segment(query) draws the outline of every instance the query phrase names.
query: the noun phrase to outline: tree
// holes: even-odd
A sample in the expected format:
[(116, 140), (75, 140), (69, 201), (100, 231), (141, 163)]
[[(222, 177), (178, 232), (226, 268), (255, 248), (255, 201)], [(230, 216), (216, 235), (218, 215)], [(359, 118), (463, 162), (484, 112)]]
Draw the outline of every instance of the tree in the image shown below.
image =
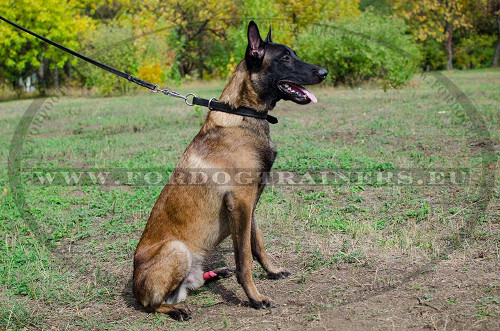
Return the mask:
[[(63, 52), (1, 21), (0, 26), (0, 57), (4, 60), (1, 66), (4, 79), (12, 83), (18, 79), (32, 74), (36, 72), (41, 92), (43, 93), (50, 83), (58, 84), (60, 74), (59, 69), (63, 68), (70, 58), (69, 54)], [(91, 23), (90, 19), (80, 16), (75, 9), (74, 1), (64, 1), (50, 0), (40, 1), (18, 0), (13, 1), (7, 0), (0, 0), (0, 10), (3, 16), (35, 32), (75, 50), (78, 50), (78, 34), (87, 29)]]
[(236, 6), (233, 2), (227, 1), (205, 0), (149, 0), (144, 2), (138, 15), (142, 22), (138, 22), (142, 27), (159, 25), (164, 27), (170, 26), (171, 39), (176, 39), (174, 47), (178, 50), (177, 58), (180, 63), (180, 68), (182, 76), (196, 73), (200, 79), (210, 75), (208, 62), (213, 59), (221, 53), (228, 53), (227, 49), (221, 49), (223, 45), (222, 41), (226, 40), (228, 27), (233, 23), (233, 19), (238, 16)]
[(394, 8), (393, 8), (391, 0), (360, 0), (359, 3), (359, 9), (364, 12), (370, 8), (375, 12), (381, 15), (385, 16), (389, 16), (393, 14), (394, 12)]
[(433, 38), (441, 42), (444, 41), (447, 52), (447, 70), (453, 69), (453, 35), (457, 30), (471, 28), (470, 18), (467, 14), (467, 9), (473, 0), (394, 0), (394, 6), (396, 10), (395, 16), (403, 17), (406, 21), (410, 30), (414, 35), (417, 41), (424, 42), (428, 39)]
[(477, 0), (472, 2), (469, 9), (473, 22), (474, 30), (479, 34), (483, 34), (495, 36), (497, 40), (491, 65), (493, 67), (498, 67), (498, 62), (500, 54), (500, 0)]
[(497, 67), (499, 66), (498, 61), (499, 61), (500, 51), (500, 5), (497, 3), (495, 14), (496, 18), (497, 36), (497, 40), (494, 54), (492, 62), (492, 67), (496, 68)]
[(297, 35), (300, 28), (307, 27), (313, 24), (323, 21), (333, 22), (341, 19), (350, 18), (358, 16), (360, 12), (358, 8), (359, 0), (350, 1), (332, 0), (277, 0), (280, 8), (280, 13), (284, 14), (287, 19), (291, 21), (294, 27), (294, 31), (295, 39), (297, 39)]

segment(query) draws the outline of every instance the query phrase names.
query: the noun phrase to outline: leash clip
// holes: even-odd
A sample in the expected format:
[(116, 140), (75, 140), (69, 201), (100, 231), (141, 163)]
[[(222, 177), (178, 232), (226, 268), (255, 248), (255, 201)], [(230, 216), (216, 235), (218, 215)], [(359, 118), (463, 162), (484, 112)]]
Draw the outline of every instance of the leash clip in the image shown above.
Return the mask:
[[(154, 94), (160, 92), (168, 96), (179, 98), (183, 99), (188, 106), (193, 106), (194, 104), (194, 99), (197, 96), (193, 93), (189, 93), (185, 96), (175, 91), (172, 91), (165, 88), (166, 89), (161, 89), (159, 85), (155, 84), (153, 89), (151, 90)], [(189, 101), (189, 97), (192, 97), (191, 102)]]

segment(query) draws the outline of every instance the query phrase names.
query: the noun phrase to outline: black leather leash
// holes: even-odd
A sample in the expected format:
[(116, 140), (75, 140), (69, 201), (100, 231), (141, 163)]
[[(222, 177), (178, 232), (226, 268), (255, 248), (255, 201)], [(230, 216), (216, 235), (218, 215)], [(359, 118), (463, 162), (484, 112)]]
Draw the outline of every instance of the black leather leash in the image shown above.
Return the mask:
[[(161, 89), (158, 84), (153, 84), (116, 69), (107, 65), (92, 59), (55, 42), (25, 28), (1, 16), (0, 19), (13, 26), (47, 43), (98, 67), (120, 77), (127, 79), (129, 81), (149, 89), (153, 92), (156, 93), (160, 92), (166, 95), (178, 98), (184, 99), (186, 104), (190, 106), (197, 105), (207, 107), (211, 110), (215, 110), (247, 117), (252, 117), (262, 119), (266, 119), (269, 123), (274, 124), (278, 123), (278, 119), (270, 115), (265, 111), (260, 112), (250, 108), (244, 107), (233, 108), (227, 104), (219, 102), (214, 98), (210, 99), (211, 100), (196, 97), (196, 95), (192, 93), (188, 93), (186, 96), (182, 95), (177, 92), (166, 89)], [(192, 96), (192, 101), (187, 100)]]

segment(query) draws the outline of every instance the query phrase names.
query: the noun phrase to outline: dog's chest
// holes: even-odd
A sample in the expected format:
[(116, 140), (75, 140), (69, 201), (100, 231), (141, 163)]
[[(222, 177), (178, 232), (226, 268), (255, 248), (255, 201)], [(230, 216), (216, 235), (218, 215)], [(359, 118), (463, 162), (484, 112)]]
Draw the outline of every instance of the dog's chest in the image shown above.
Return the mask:
[(277, 155), (277, 151), (275, 143), (270, 139), (268, 139), (268, 142), (266, 146), (260, 151), (261, 162), (263, 166), (263, 171), (269, 172), (270, 171), (275, 160)]

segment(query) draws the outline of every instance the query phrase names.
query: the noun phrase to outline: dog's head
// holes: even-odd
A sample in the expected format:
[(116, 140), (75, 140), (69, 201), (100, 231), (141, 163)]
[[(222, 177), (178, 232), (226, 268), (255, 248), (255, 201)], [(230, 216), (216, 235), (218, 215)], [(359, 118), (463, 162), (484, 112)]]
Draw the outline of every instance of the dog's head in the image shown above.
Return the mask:
[(245, 56), (246, 67), (250, 72), (251, 80), (260, 96), (266, 99), (272, 99), (274, 103), (280, 100), (290, 100), (299, 104), (306, 104), (312, 101), (317, 102), (316, 96), (301, 85), (311, 85), (320, 83), (326, 78), (328, 71), (322, 68), (305, 62), (299, 59), (294, 50), (287, 46), (272, 42), (270, 27), (266, 40), (262, 40), (257, 26), (252, 20), (248, 26), (248, 33), (247, 31), (248, 43)]

